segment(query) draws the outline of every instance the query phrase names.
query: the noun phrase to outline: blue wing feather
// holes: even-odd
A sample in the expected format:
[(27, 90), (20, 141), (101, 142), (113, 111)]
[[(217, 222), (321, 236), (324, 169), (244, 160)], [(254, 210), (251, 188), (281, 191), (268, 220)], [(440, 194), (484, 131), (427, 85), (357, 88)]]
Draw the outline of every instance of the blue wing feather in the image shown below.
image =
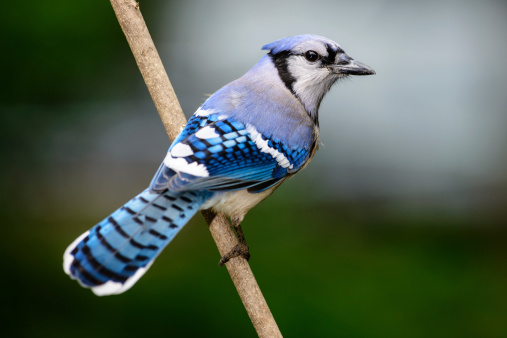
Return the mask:
[[(169, 151), (172, 147), (196, 132), (200, 129), (218, 120), (219, 115), (215, 113), (207, 115), (200, 115), (196, 113), (189, 119), (182, 131), (176, 138), (169, 149)], [(201, 109), (197, 112), (202, 111)]]
[[(215, 191), (234, 190), (248, 188), (253, 192), (260, 192), (274, 185), (287, 176), (298, 171), (309, 157), (310, 149), (292, 148), (277, 140), (271, 139), (261, 134), (261, 140), (267, 142), (267, 147), (283, 155), (288, 161), (288, 165), (282, 166), (278, 160), (265, 149), (260, 149), (248, 131), (245, 125), (230, 118), (218, 119), (218, 114), (212, 114), (206, 117), (194, 115), (180, 135), (171, 146), (169, 152), (178, 143), (188, 146), (192, 154), (177, 157), (183, 159), (189, 164), (204, 165), (209, 175), (205, 177), (200, 177), (185, 173), (175, 171), (163, 164), (160, 167), (151, 184), (150, 189), (156, 191), (167, 189), (174, 191), (191, 190), (204, 190)], [(195, 133), (207, 126), (213, 128), (217, 136), (208, 138), (201, 138)]]

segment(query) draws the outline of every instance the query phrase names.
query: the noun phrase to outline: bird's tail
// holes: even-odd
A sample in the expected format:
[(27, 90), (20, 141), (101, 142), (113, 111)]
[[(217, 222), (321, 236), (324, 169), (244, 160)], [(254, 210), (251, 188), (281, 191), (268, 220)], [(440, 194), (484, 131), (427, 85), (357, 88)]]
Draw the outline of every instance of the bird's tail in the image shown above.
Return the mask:
[(152, 193), (147, 189), (135, 197), (94, 227), (77, 238), (65, 251), (63, 264), (65, 272), (73, 279), (77, 279), (82, 286), (90, 288), (96, 295), (108, 295), (121, 293), (129, 289), (146, 271), (160, 252), (199, 209), (209, 197), (205, 192), (172, 192)]

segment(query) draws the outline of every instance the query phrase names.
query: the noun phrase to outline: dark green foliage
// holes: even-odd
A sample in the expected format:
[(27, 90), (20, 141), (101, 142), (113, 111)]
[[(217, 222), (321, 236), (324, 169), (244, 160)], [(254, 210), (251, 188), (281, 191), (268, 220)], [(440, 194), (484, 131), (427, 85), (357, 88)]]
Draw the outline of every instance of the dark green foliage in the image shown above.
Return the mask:
[[(337, 204), (298, 206), (296, 201), (286, 201), (289, 195), (282, 189), (268, 202), (256, 208), (245, 220), (244, 227), (252, 252), (251, 265), (281, 329), (286, 336), (323, 336), (336, 335), (350, 337), (500, 336), (507, 329), (504, 318), (507, 313), (505, 286), (507, 282), (505, 229), (469, 227), (449, 219), (436, 220), (422, 224), (401, 215), (381, 218), (367, 217), (362, 221), (346, 219), (347, 211), (336, 215)], [(191, 222), (157, 260), (156, 264), (134, 288), (123, 295), (100, 298), (69, 280), (61, 269), (61, 256), (66, 245), (95, 221), (96, 216), (83, 218), (76, 215), (35, 217), (14, 208), (2, 212), (4, 234), (0, 241), (0, 255), (2, 263), (2, 315), (4, 332), (26, 336), (65, 335), (107, 337), (133, 336), (147, 334), (175, 336), (256, 336), (225, 269), (217, 267), (219, 256), (204, 222), (199, 216)], [(376, 214), (370, 207), (354, 206), (362, 214)]]

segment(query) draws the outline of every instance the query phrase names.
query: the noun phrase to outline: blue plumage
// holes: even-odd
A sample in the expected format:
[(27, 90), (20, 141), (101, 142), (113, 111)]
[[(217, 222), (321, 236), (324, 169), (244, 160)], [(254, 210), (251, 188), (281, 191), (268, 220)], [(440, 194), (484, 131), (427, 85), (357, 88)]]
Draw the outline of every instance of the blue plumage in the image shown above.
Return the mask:
[[(187, 152), (180, 157), (172, 146), (169, 153), (170, 158), (184, 160), (186, 164), (202, 165), (208, 171), (206, 176), (196, 176), (181, 172), (168, 179), (170, 168), (163, 164), (159, 172), (152, 181), (151, 189), (154, 191), (161, 188), (173, 191), (188, 190), (199, 190), (203, 189), (214, 191), (226, 189), (231, 190), (242, 188), (253, 188), (257, 191), (262, 191), (275, 184), (290, 173), (296, 172), (301, 166), (310, 154), (310, 149), (291, 148), (278, 141), (269, 139), (261, 134), (256, 134), (257, 138), (253, 139), (253, 129), (249, 132), (244, 124), (229, 118), (210, 123), (206, 127), (209, 135), (191, 134), (179, 141), (177, 145), (187, 147)], [(263, 141), (271, 152), (264, 151), (257, 145)], [(258, 189), (254, 187), (267, 181), (273, 181), (268, 185)], [(280, 154), (274, 157), (272, 153)]]
[(309, 163), (317, 148), (319, 134), (317, 110), (324, 95), (336, 80), (344, 76), (375, 74), (372, 69), (348, 57), (335, 42), (319, 36), (303, 35), (276, 41), (263, 47), (268, 53), (245, 75), (216, 92), (195, 113), (172, 145), (148, 188), (73, 242), (64, 253), (64, 271), (99, 295), (117, 294), (129, 289), (146, 271), (160, 252), (199, 209), (211, 208), (215, 211), (230, 216), (236, 228), (250, 209), (270, 194), (288, 177), (296, 173)]
[(146, 270), (153, 260), (197, 211), (209, 197), (211, 193), (197, 192), (177, 192), (151, 193), (147, 189), (132, 199), (90, 230), (83, 239), (74, 246), (69, 247), (64, 264), (65, 271), (78, 280), (84, 287), (94, 287), (94, 291), (99, 295), (120, 293), (124, 291), (126, 282), (137, 274), (140, 269)]

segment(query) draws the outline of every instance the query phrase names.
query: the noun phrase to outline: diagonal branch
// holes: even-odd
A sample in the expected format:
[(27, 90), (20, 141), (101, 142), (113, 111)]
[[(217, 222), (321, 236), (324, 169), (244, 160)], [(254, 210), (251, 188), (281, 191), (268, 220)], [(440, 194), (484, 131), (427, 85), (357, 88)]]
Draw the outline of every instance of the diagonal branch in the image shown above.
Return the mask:
[[(139, 4), (133, 0), (110, 0), (118, 20), (130, 46), (135, 58), (169, 138), (173, 140), (181, 131), (186, 122), (184, 115), (148, 30), (139, 9)], [(247, 261), (242, 257), (235, 257), (225, 264), (241, 299), (259, 337), (282, 337), (280, 332), (258, 285)], [(215, 241), (219, 251), (222, 256), (237, 244), (237, 240), (227, 218), (223, 215), (217, 215), (206, 209), (203, 214), (209, 226), (212, 236)]]

